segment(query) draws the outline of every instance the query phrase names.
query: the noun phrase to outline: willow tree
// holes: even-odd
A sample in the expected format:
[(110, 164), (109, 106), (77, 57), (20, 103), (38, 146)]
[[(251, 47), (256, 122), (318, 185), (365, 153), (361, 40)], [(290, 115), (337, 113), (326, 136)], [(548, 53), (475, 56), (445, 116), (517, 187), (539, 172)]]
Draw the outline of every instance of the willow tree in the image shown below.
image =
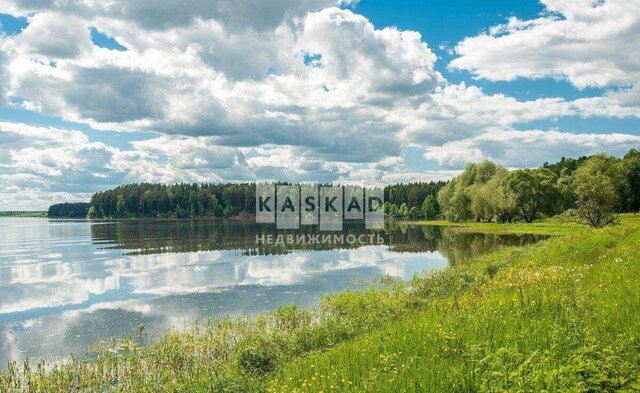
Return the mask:
[(626, 179), (622, 170), (622, 163), (610, 156), (602, 154), (592, 157), (578, 169), (575, 173), (573, 182), (577, 199), (577, 213), (588, 222), (590, 226), (598, 228), (614, 223), (616, 219), (615, 213), (621, 202), (621, 192), (624, 188)]
[(504, 223), (511, 222), (516, 218), (518, 211), (514, 195), (506, 190), (504, 183), (504, 179), (508, 176), (509, 172), (505, 167), (499, 167), (491, 180), (484, 185), (482, 191), (491, 207), (496, 219), (499, 223)]
[(433, 220), (437, 216), (440, 211), (440, 207), (439, 206), (436, 198), (432, 195), (428, 195), (424, 200), (421, 207), (421, 210), (423, 217), (429, 220)]
[(542, 168), (533, 170), (529, 169), (522, 169), (511, 172), (504, 178), (504, 185), (505, 189), (512, 197), (520, 213), (527, 223), (531, 223), (539, 213), (553, 214), (557, 213), (561, 200), (561, 196), (556, 184), (556, 176), (548, 169)]
[(471, 163), (466, 165), (464, 171), (457, 177), (451, 181), (439, 192), (437, 200), (446, 219), (453, 222), (469, 220), (473, 218), (477, 220), (490, 219), (492, 215), (491, 207), (484, 196), (480, 191), (483, 185), (489, 181), (494, 175), (497, 169), (497, 165), (489, 161), (485, 161), (477, 164)]

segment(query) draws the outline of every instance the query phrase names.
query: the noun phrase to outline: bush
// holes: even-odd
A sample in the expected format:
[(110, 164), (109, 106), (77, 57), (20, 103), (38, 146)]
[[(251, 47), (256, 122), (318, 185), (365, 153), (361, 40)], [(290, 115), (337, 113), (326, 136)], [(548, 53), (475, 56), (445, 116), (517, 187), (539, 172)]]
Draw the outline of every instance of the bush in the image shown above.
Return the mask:
[(238, 365), (243, 372), (253, 376), (261, 376), (274, 371), (278, 365), (282, 355), (281, 349), (274, 336), (269, 336), (255, 335), (238, 344)]

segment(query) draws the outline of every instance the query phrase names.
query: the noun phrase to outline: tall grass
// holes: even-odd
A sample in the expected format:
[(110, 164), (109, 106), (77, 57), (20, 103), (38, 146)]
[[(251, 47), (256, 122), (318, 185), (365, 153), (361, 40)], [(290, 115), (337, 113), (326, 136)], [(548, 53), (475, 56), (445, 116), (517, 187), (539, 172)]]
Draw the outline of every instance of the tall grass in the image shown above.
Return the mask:
[[(484, 259), (485, 273), (494, 277), (487, 280), (470, 280), (469, 290), (434, 299), (414, 314), (324, 352), (296, 360), (277, 372), (266, 385), (269, 391), (368, 391), (377, 392), (568, 391), (583, 392), (640, 391), (640, 233), (637, 228), (618, 228), (601, 231), (588, 231), (582, 234), (548, 241), (540, 245), (497, 253)], [(430, 285), (426, 293), (413, 290), (418, 299), (433, 299)], [(466, 286), (464, 282), (453, 280), (453, 287)], [(469, 275), (478, 277), (478, 269), (471, 269)]]
[(258, 391), (288, 392), (305, 391), (390, 391), (589, 391), (640, 390), (640, 241), (639, 222), (623, 220), (623, 226), (604, 230), (589, 230), (525, 247), (505, 249), (483, 257), (470, 264), (429, 273), (405, 283), (386, 278), (379, 287), (325, 297), (318, 310), (305, 310), (290, 304), (270, 314), (202, 323), (185, 332), (168, 333), (158, 341), (148, 343), (142, 327), (137, 336), (93, 347), (97, 358), (92, 360), (75, 359), (47, 370), (44, 364), (11, 365), (0, 377), (0, 392), (56, 392), (97, 391), (105, 392)]

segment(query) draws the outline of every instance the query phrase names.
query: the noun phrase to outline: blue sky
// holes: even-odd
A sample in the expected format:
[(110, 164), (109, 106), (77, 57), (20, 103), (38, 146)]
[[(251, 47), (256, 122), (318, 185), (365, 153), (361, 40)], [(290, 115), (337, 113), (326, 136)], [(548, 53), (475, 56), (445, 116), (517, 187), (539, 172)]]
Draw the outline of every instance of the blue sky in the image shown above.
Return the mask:
[(603, 152), (618, 155), (640, 144), (640, 60), (632, 54), (640, 50), (638, 0), (576, 1), (452, 1), (310, 0), (255, 3), (225, 0), (187, 4), (174, 0), (164, 2), (138, 1), (135, 6), (103, 8), (96, 4), (80, 6), (81, 0), (57, 1), (40, 4), (19, 0), (0, 7), (0, 207), (42, 208), (54, 201), (87, 199), (93, 192), (125, 182), (230, 181), (276, 180), (369, 183), (446, 179), (454, 175), (468, 162), (490, 159), (511, 168), (533, 166), (562, 157)]

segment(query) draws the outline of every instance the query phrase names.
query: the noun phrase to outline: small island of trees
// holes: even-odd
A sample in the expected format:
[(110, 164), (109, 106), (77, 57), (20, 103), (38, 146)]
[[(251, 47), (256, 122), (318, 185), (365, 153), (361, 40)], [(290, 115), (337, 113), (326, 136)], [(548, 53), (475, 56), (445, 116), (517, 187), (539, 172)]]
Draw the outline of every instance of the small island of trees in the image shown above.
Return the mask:
[(50, 218), (86, 218), (90, 207), (90, 203), (81, 202), (79, 203), (67, 203), (55, 204), (49, 207), (47, 216)]

